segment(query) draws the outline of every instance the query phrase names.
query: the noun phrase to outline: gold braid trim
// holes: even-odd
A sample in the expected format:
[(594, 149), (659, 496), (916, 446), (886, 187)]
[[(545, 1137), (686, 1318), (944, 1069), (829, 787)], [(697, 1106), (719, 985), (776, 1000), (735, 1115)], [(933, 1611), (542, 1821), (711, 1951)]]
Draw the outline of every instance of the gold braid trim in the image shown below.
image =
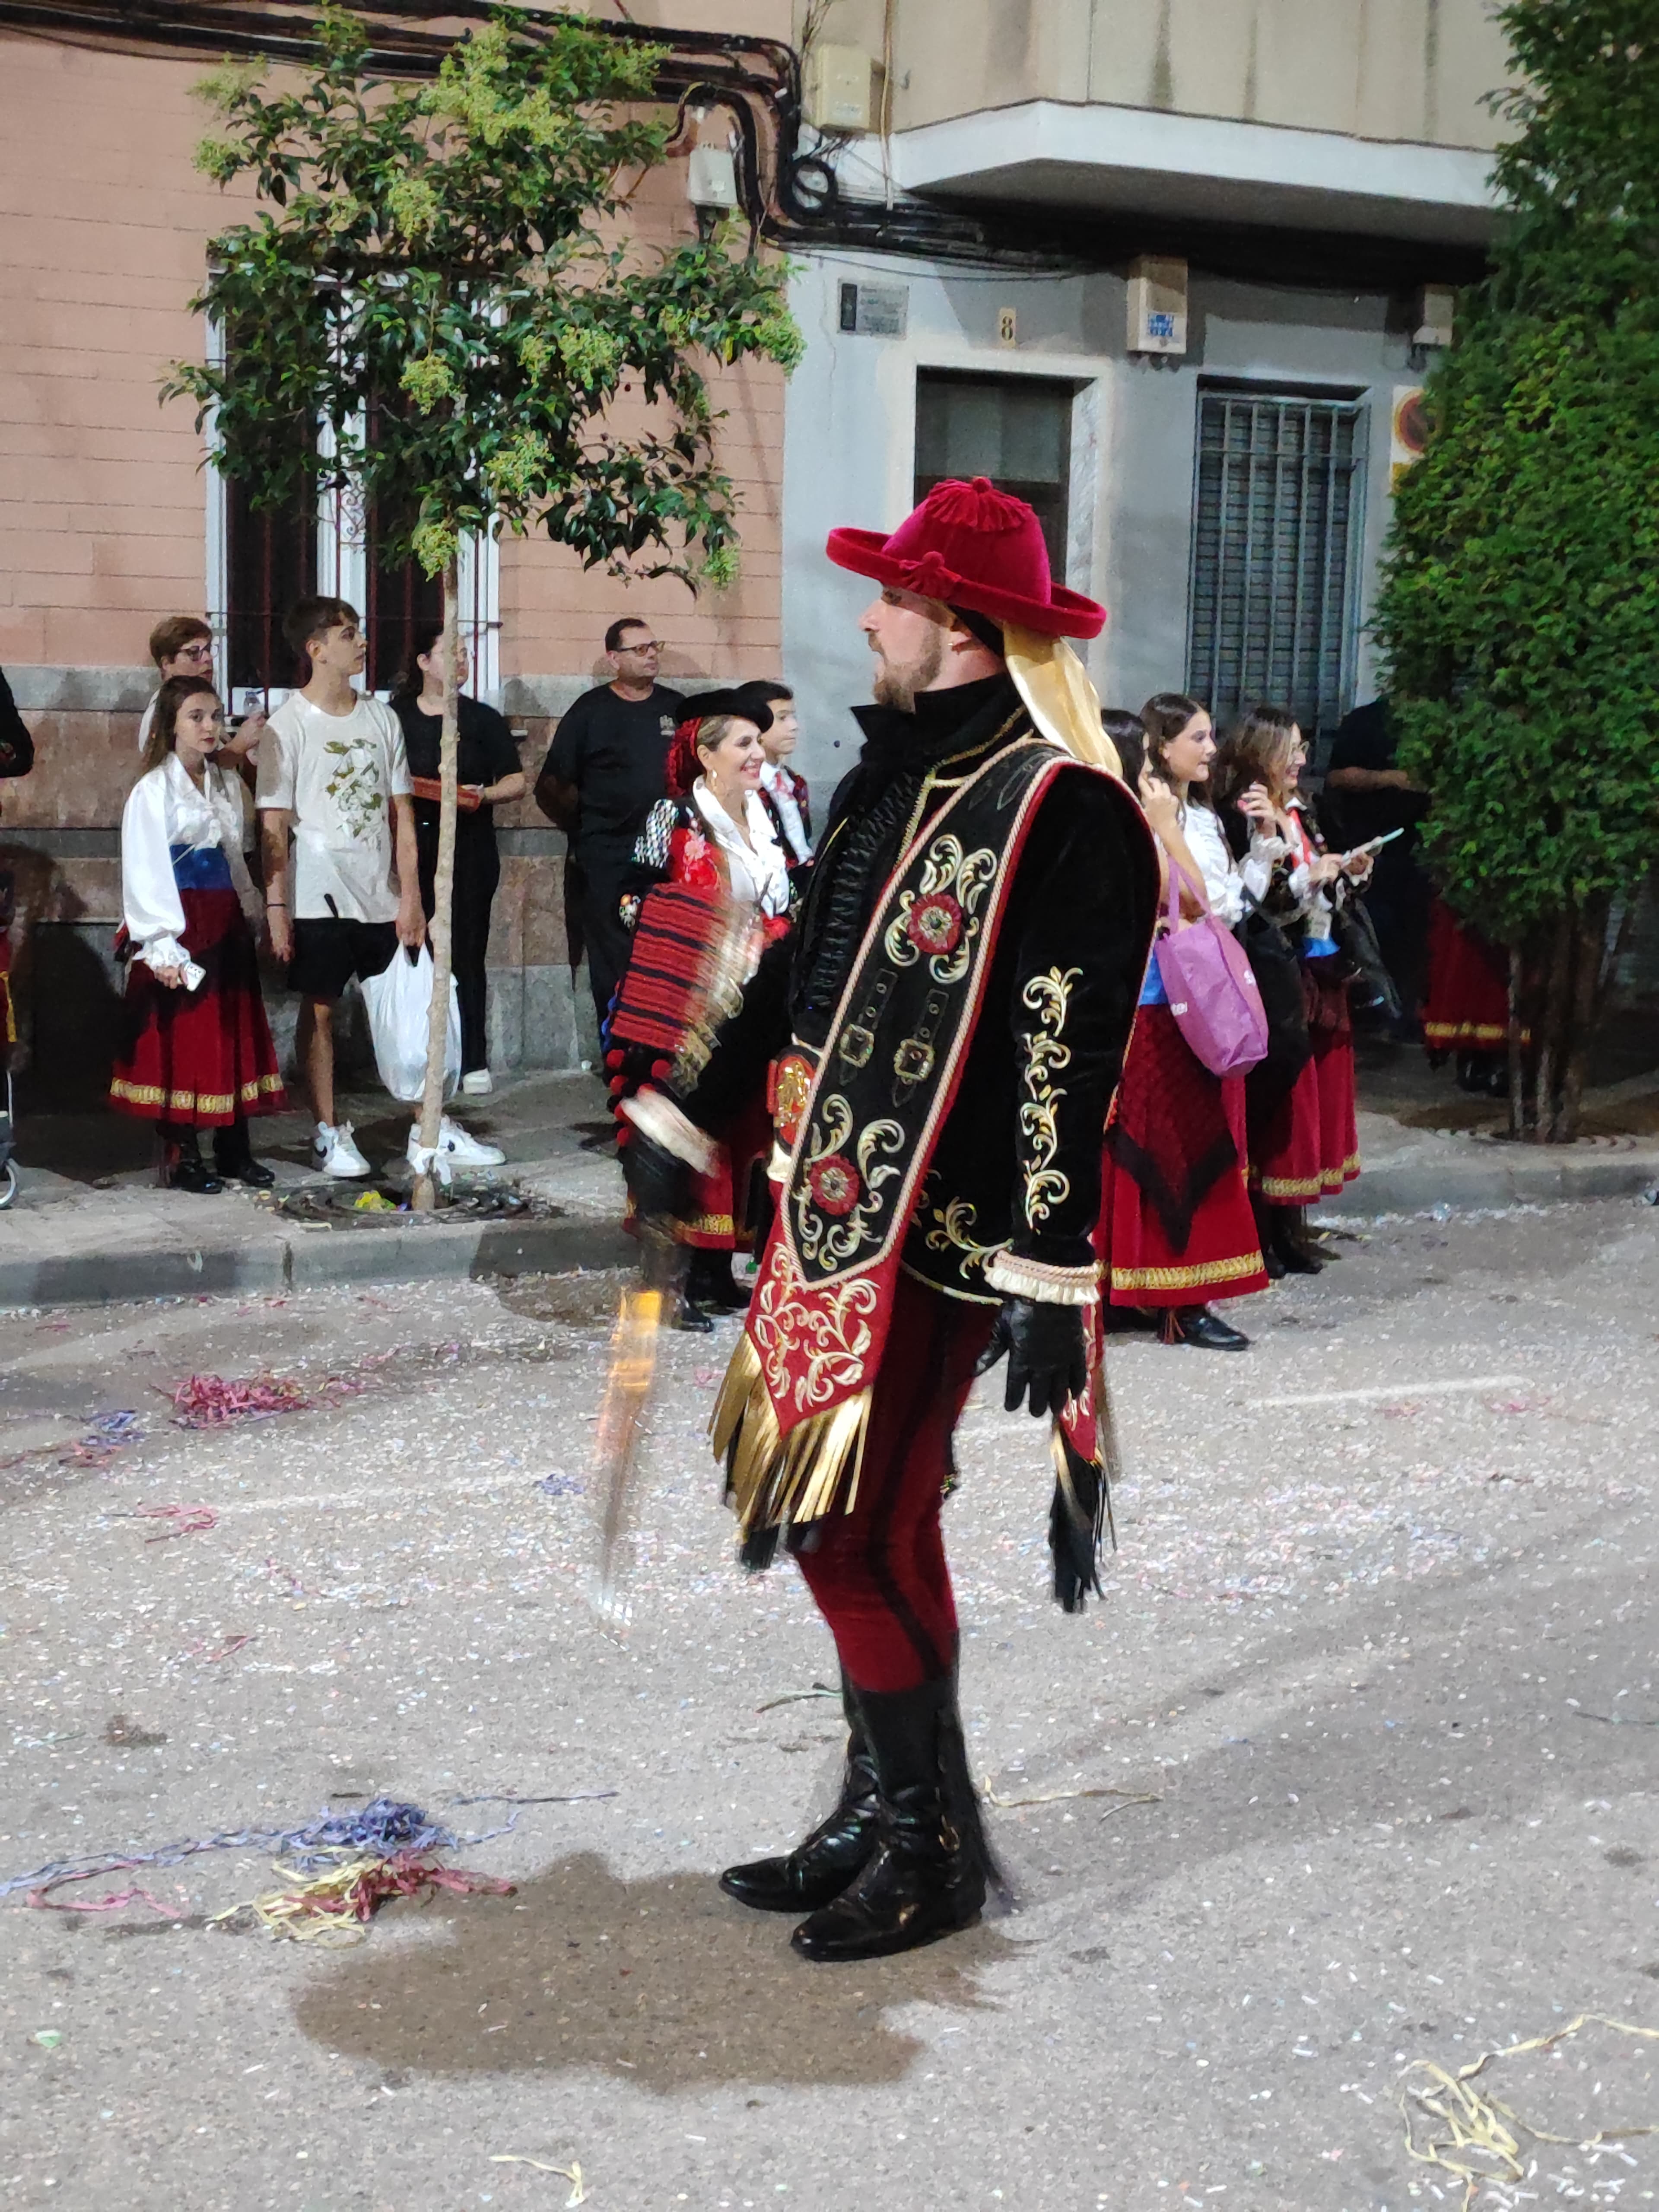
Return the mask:
[(855, 1501), (871, 1405), (870, 1389), (799, 1424), (781, 1437), (756, 1351), (745, 1332), (733, 1352), (710, 1420), (710, 1435), (715, 1456), (727, 1464), (727, 1492), (745, 1540), (756, 1529), (779, 1529), (824, 1519), (834, 1510), (851, 1511)]
[(1188, 1267), (1137, 1268), (1112, 1268), (1110, 1279), (1113, 1290), (1182, 1290), (1238, 1281), (1264, 1273), (1261, 1253), (1255, 1252)]

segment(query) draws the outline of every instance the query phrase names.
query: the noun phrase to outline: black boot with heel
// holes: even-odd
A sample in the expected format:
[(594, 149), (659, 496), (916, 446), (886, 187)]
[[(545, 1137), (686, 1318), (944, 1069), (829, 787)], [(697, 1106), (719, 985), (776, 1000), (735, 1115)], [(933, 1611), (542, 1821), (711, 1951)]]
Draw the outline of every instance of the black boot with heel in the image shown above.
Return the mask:
[(222, 1177), (201, 1158), (198, 1137), (194, 1128), (162, 1127), (159, 1131), (163, 1146), (161, 1177), (166, 1187), (198, 1194), (216, 1194), (224, 1190)]
[(952, 1674), (908, 1691), (858, 1693), (877, 1781), (879, 1847), (849, 1887), (797, 1927), (791, 1942), (799, 1955), (817, 1963), (854, 1962), (915, 1948), (971, 1925), (984, 1905), (991, 1871), (969, 1771)]
[(849, 1730), (845, 1769), (839, 1801), (830, 1814), (789, 1854), (728, 1868), (720, 1877), (720, 1887), (738, 1902), (759, 1911), (812, 1911), (840, 1895), (873, 1856), (878, 1844), (876, 1778), (854, 1686), (842, 1674), (842, 1699)]

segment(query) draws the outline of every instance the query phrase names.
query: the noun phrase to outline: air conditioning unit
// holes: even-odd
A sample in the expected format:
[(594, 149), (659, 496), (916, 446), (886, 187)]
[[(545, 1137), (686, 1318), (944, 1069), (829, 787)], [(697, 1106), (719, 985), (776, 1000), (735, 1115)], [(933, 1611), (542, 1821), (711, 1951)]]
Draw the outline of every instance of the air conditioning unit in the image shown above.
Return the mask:
[(1188, 311), (1188, 264), (1182, 259), (1143, 256), (1130, 264), (1127, 290), (1127, 349), (1131, 355), (1179, 357), (1187, 352)]
[(878, 126), (878, 65), (869, 52), (855, 46), (815, 41), (808, 50), (805, 88), (805, 106), (807, 122), (823, 131), (871, 132)]

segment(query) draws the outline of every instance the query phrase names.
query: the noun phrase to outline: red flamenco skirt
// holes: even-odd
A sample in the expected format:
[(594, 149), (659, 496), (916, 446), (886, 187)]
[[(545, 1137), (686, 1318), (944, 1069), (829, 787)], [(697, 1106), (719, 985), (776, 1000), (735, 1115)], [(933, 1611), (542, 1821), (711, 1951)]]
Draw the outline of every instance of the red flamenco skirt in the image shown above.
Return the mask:
[(1361, 1172), (1357, 1128), (1355, 1062), (1346, 981), (1323, 981), (1320, 969), (1334, 963), (1310, 963), (1315, 1009), (1310, 1015), (1310, 1030), (1314, 1048), (1312, 1068), (1317, 1081), (1320, 1170), (1322, 1195), (1334, 1195)]
[(1302, 1068), (1290, 1091), (1279, 1097), (1267, 1111), (1251, 1118), (1249, 1188), (1270, 1205), (1299, 1206), (1311, 1205), (1323, 1194), (1320, 1093), (1317, 1059), (1310, 1059)]
[(1267, 1284), (1244, 1179), (1244, 1091), (1243, 1077), (1216, 1078), (1192, 1054), (1168, 1005), (1142, 1005), (1137, 1015), (1107, 1142), (1103, 1249), (1109, 1304), (1136, 1308), (1181, 1308), (1256, 1291)]
[(1509, 1030), (1508, 955), (1460, 925), (1448, 907), (1437, 898), (1431, 907), (1428, 942), (1428, 988), (1422, 1024), (1425, 1044), (1431, 1053), (1506, 1050)]
[(185, 920), (182, 942), (207, 975), (195, 992), (167, 988), (136, 957), (129, 966), (125, 1004), (136, 1040), (115, 1064), (109, 1100), (115, 1109), (138, 1117), (182, 1127), (222, 1127), (243, 1118), (281, 1111), (287, 1102), (260, 992), (255, 945), (234, 889), (180, 889)]

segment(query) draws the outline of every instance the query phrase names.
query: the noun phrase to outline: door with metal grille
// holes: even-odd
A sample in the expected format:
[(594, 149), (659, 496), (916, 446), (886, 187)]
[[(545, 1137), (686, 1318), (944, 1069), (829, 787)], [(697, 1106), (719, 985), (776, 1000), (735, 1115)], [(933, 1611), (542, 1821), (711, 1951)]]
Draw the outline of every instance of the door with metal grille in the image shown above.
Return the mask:
[(1352, 702), (1363, 502), (1365, 417), (1363, 402), (1251, 390), (1200, 390), (1188, 623), (1188, 690), (1207, 703), (1218, 723), (1257, 702), (1285, 708), (1294, 714), (1310, 740), (1332, 731)]

